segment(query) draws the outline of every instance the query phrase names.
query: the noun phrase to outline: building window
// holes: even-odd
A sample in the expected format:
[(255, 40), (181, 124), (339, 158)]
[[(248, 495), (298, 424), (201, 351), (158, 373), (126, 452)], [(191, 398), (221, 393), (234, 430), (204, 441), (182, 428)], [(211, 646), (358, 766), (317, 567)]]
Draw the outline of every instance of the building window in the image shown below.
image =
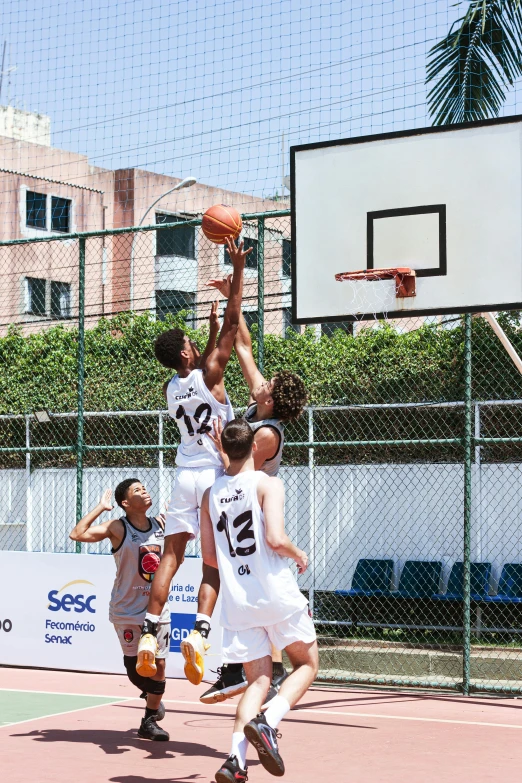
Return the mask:
[(282, 239), (282, 272), (283, 276), (290, 277), (291, 275), (291, 241), (286, 239)]
[(254, 325), (257, 326), (259, 320), (258, 315), (258, 311), (243, 311), (243, 315), (247, 326), (250, 331)]
[(66, 319), (71, 317), (71, 285), (66, 283), (51, 281), (51, 318)]
[(51, 230), (59, 232), (68, 233), (70, 232), (70, 223), (71, 201), (67, 199), (53, 196), (51, 200)]
[(185, 320), (187, 324), (193, 325), (195, 320), (196, 298), (195, 293), (176, 290), (156, 290), (156, 312), (158, 320), (164, 320), (167, 314), (175, 315), (182, 311), (188, 311)]
[(45, 316), (46, 314), (46, 279), (30, 278), (26, 278), (25, 281), (25, 312), (32, 315)]
[[(252, 252), (246, 257), (246, 268), (257, 269), (258, 265), (258, 240), (247, 237), (243, 237), (244, 247), (244, 251), (252, 248)], [(227, 265), (231, 265), (231, 261), (228, 249), (225, 245), (224, 248), (224, 263)]]
[(156, 256), (176, 256), (191, 259), (195, 259), (195, 227), (181, 223), (179, 216), (156, 213), (156, 223), (160, 224), (180, 222), (179, 226), (171, 229), (159, 230), (156, 233)]
[(291, 308), (283, 308), (283, 322), (284, 336), (287, 337), (287, 330), (291, 330), (299, 334), (301, 333), (301, 325), (293, 323), (292, 318), (292, 312)]
[(47, 198), (46, 194), (42, 194), (34, 192), (28, 191), (26, 193), (26, 226), (46, 230), (46, 208)]
[(348, 321), (344, 322), (340, 321), (338, 322), (327, 322), (321, 323), (321, 336), (325, 336), (332, 337), (336, 331), (340, 330), (349, 335), (354, 335), (354, 321)]

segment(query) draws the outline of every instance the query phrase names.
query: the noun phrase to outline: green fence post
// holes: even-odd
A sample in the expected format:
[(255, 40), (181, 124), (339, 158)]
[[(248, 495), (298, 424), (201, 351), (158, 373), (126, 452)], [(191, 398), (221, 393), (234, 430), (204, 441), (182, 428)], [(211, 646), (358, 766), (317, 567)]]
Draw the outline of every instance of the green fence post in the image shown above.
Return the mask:
[(473, 443), (472, 428), (472, 315), (468, 313), (464, 319), (464, 436), (463, 440), (464, 450), (464, 509), (463, 532), (463, 681), (462, 686), (464, 695), (468, 696), (470, 691), (470, 663), (471, 641), (470, 580), (471, 528), (472, 472)]
[[(83, 514), (83, 468), (84, 446), (84, 395), (85, 373), (85, 263), (86, 241), (85, 237), (80, 237), (79, 242), (78, 298), (78, 353), (77, 386), (78, 390), (77, 399), (77, 458), (76, 481), (76, 523), (80, 520)], [(76, 553), (82, 553), (81, 542), (76, 542)]]
[(258, 358), (258, 366), (261, 373), (264, 373), (264, 241), (265, 221), (263, 217), (258, 218)]

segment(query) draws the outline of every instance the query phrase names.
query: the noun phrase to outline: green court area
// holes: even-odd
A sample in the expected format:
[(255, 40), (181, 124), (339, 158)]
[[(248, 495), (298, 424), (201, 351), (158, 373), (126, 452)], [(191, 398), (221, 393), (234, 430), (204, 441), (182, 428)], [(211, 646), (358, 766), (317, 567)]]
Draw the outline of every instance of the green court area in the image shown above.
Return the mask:
[(0, 726), (8, 725), (43, 717), (114, 703), (126, 700), (116, 698), (75, 694), (66, 694), (43, 692), (36, 692), (9, 690), (0, 689)]

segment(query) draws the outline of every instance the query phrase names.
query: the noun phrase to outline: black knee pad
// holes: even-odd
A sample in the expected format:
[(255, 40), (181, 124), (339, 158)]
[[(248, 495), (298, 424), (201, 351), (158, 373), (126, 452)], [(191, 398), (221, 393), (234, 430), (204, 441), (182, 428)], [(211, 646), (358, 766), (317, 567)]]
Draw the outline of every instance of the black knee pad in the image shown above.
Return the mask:
[(149, 689), (147, 692), (153, 695), (158, 695), (162, 696), (164, 694), (166, 686), (166, 680), (161, 681), (153, 680), (148, 678), (149, 685)]
[(156, 681), (141, 675), (136, 671), (137, 656), (128, 656), (124, 655), (124, 665), (126, 669), (128, 678), (132, 684), (136, 686), (141, 691), (152, 694), (159, 695), (163, 694), (165, 690), (165, 681)]

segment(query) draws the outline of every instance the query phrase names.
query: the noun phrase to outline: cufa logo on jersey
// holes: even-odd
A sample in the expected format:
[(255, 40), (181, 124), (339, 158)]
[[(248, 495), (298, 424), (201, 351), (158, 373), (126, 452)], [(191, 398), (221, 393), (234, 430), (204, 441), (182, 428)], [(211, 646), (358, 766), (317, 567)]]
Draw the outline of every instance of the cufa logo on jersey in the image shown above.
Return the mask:
[(150, 582), (152, 581), (160, 563), (161, 557), (161, 546), (152, 544), (139, 546), (139, 561), (138, 566), (140, 575), (145, 581)]

